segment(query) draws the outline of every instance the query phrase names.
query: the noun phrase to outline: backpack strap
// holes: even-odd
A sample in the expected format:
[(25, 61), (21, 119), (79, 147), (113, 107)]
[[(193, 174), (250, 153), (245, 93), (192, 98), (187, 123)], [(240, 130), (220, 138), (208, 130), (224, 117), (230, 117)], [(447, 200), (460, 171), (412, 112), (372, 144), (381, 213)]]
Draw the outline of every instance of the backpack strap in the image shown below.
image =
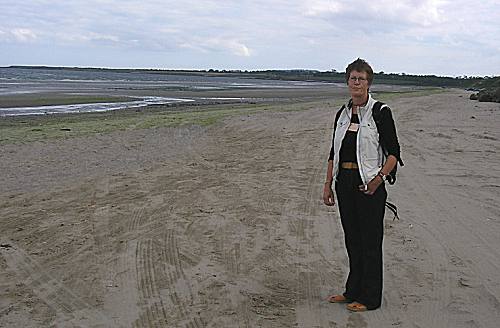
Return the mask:
[[(344, 103), (341, 108), (340, 108), (336, 114), (334, 122), (334, 132), (336, 129), (337, 123), (340, 117), (342, 112), (343, 112), (346, 107), (346, 106)], [(352, 100), (351, 99), (348, 106), (350, 106)]]
[(397, 219), (398, 220), (400, 220), (398, 214), (396, 205), (387, 201), (386, 201), (385, 205), (388, 209), (392, 211), (394, 215), (393, 221)]
[(387, 154), (387, 151), (384, 144), (383, 139), (384, 136), (380, 133), (384, 129), (381, 129), (382, 123), (383, 125), (381, 111), (382, 107), (387, 107), (387, 105), (379, 101), (376, 101), (372, 108), (372, 115), (377, 127), (380, 136), (380, 140), (385, 154)]
[(383, 124), (381, 116), (381, 108), (387, 105), (379, 101), (376, 101), (372, 108), (372, 115), (379, 133), (379, 137), (383, 152), (387, 157), (388, 153), (383, 133), (382, 134), (383, 129), (381, 129), (382, 124)]

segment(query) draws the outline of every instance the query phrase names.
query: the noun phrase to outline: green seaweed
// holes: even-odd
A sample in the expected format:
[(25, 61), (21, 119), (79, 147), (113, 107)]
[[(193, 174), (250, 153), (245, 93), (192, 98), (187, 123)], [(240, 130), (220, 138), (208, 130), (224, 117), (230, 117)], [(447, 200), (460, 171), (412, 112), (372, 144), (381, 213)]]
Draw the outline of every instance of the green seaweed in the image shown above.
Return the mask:
[[(326, 106), (336, 108), (343, 102), (338, 99), (324, 99), (310, 102), (296, 102), (273, 104), (262, 104), (210, 105), (198, 107), (191, 109), (182, 108), (173, 110), (167, 106), (157, 106), (140, 110), (123, 110), (99, 113), (61, 114), (39, 116), (0, 118), (0, 144), (24, 143), (54, 139), (73, 138), (96, 134), (104, 134), (118, 131), (172, 127), (184, 125), (195, 125), (206, 126), (214, 124), (227, 117), (239, 115), (250, 115), (265, 111), (283, 112), (308, 110), (320, 106)], [(428, 90), (401, 92), (377, 92), (377, 98), (384, 101), (398, 97), (408, 97), (429, 95), (446, 91), (442, 89), (426, 89)]]

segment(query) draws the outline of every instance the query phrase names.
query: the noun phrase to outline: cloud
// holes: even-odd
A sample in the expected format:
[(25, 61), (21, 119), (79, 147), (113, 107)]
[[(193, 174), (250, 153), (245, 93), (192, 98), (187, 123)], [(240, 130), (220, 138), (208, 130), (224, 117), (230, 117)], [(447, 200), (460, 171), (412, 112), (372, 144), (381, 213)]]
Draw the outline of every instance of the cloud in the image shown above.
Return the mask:
[(204, 45), (212, 49), (224, 49), (237, 56), (248, 57), (250, 56), (250, 51), (248, 47), (244, 44), (236, 40), (227, 40), (215, 38), (211, 38), (204, 42)]
[(73, 34), (62, 32), (56, 35), (59, 39), (70, 43), (73, 42), (101, 43), (113, 44), (120, 43), (121, 40), (118, 36), (93, 32), (85, 32), (81, 34)]
[(353, 0), (339, 0), (335, 1), (329, 0), (314, 0), (305, 2), (305, 15), (309, 17), (328, 20), (333, 24), (340, 25), (347, 29), (356, 29), (360, 26), (367, 26), (376, 31), (389, 25), (391, 26), (398, 25), (399, 27), (420, 26), (426, 27), (441, 23), (445, 20), (444, 7), (448, 2), (439, 0), (402, 0), (398, 1), (388, 0), (371, 1)]
[(197, 51), (206, 53), (213, 52), (227, 52), (233, 55), (243, 57), (251, 57), (251, 50), (244, 44), (236, 40), (215, 38), (211, 38), (207, 39), (196, 39), (189, 42), (180, 43), (180, 47), (185, 48), (191, 49)]
[[(163, 63), (180, 63), (187, 68), (190, 62), (227, 64), (232, 65), (253, 65), (248, 68), (297, 67), (324, 69), (344, 67), (346, 62), (358, 56), (381, 59), (380, 52), (387, 56), (380, 70), (393, 71), (397, 67), (390, 62), (404, 63), (404, 58), (392, 58), (401, 54), (400, 49), (412, 49), (413, 53), (406, 55), (415, 67), (426, 67), (425, 61), (441, 61), (451, 53), (469, 53), (479, 58), (486, 56), (495, 57), (500, 49), (500, 27), (496, 0), (485, 0), (472, 4), (465, 0), (381, 0), (373, 1), (351, 0), (163, 0), (53, 0), (32, 0), (28, 1), (0, 0), (2, 7), (0, 14), (0, 38), (5, 45), (29, 45), (36, 54), (35, 46), (44, 46), (56, 50), (60, 48), (74, 49), (81, 47), (90, 61), (94, 57), (105, 59), (101, 54), (105, 51), (123, 51), (129, 54), (133, 52), (138, 59), (154, 58), (155, 62), (129, 65), (157, 66)], [(476, 61), (474, 65), (481, 66), (481, 61)]]
[(29, 29), (21, 28), (17, 28), (10, 31), (12, 35), (17, 41), (22, 42), (29, 42), (34, 40), (38, 38), (37, 37), (36, 33)]
[(338, 14), (345, 10), (345, 9), (342, 3), (338, 1), (329, 1), (319, 0), (321, 1), (315, 0), (317, 1), (310, 1), (306, 3), (306, 9), (304, 13), (306, 16), (310, 16), (314, 17), (317, 16), (319, 17), (334, 14), (332, 15)]

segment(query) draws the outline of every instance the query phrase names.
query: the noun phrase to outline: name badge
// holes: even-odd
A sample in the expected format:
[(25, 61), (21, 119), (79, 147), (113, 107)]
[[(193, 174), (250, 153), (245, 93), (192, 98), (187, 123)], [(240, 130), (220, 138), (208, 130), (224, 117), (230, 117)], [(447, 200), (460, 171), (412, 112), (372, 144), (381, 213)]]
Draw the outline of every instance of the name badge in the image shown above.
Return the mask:
[(348, 131), (357, 132), (358, 132), (359, 126), (359, 124), (357, 123), (350, 123), (348, 130)]

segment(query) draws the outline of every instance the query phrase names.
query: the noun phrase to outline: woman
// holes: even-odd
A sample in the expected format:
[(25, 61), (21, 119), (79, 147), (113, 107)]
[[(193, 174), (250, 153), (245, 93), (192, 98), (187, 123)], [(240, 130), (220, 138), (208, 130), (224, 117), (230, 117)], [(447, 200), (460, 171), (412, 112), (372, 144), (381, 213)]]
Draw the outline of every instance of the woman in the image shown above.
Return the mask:
[[(346, 248), (349, 260), (349, 272), (344, 293), (330, 296), (327, 301), (334, 303), (347, 303), (347, 309), (357, 312), (376, 309), (381, 306), (382, 290), (382, 258), (383, 222), (387, 195), (384, 182), (400, 157), (400, 150), (390, 108), (384, 105), (380, 110), (380, 122), (378, 128), (373, 117), (372, 109), (376, 102), (368, 92), (373, 80), (373, 70), (367, 62), (358, 58), (346, 68), (346, 80), (351, 96), (350, 101), (340, 109), (335, 118), (333, 141), (328, 162), (327, 177), (324, 187), (323, 200), (326, 205), (331, 206), (335, 204), (332, 188), (332, 183), (335, 178), (335, 188), (341, 221), (344, 232)], [(382, 149), (379, 133), (383, 136), (384, 144)]]

